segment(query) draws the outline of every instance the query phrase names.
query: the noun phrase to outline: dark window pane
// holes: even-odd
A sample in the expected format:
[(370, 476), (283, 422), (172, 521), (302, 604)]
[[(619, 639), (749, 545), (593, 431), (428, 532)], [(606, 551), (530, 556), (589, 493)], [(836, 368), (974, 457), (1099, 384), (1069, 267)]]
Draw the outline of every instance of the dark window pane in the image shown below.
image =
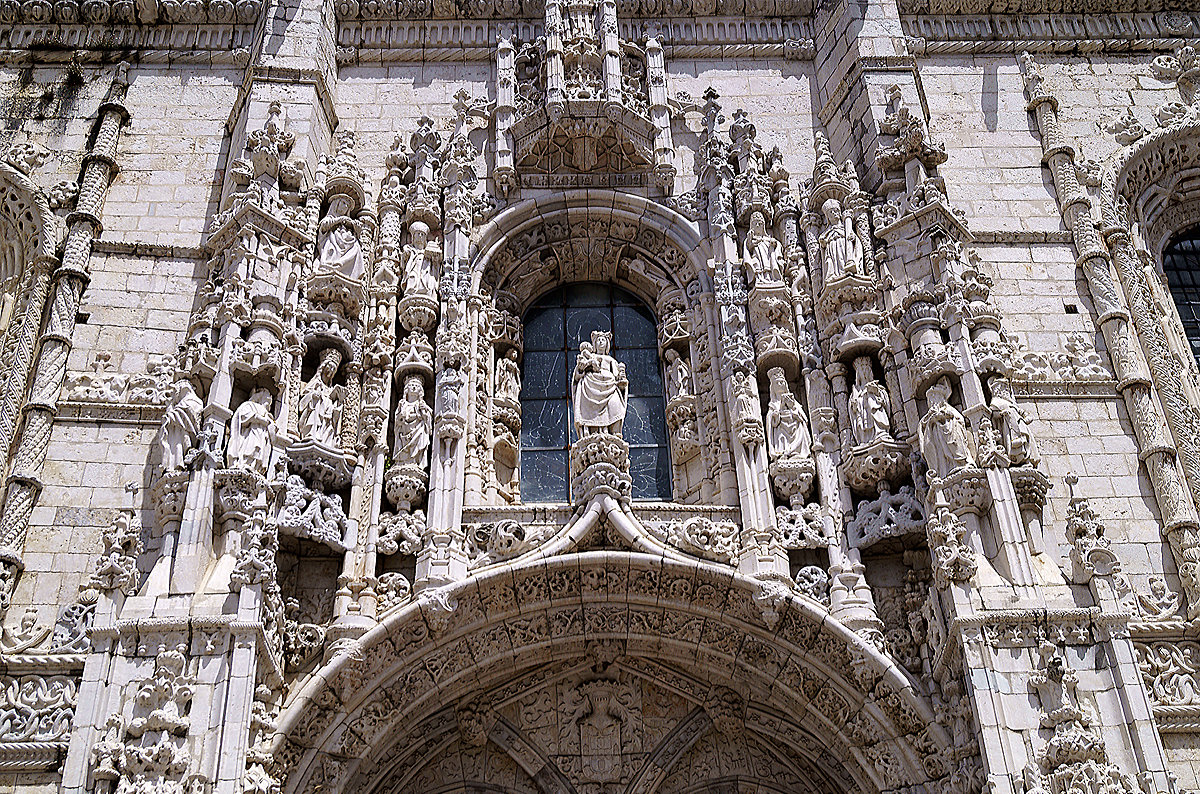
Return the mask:
[(626, 373), (629, 383), (629, 395), (634, 396), (662, 395), (663, 391), (661, 371), (657, 349), (622, 350), (616, 357), (626, 365)]
[(1190, 343), (1196, 358), (1200, 362), (1200, 289), (1196, 289), (1200, 274), (1200, 230), (1192, 230), (1188, 237), (1174, 241), (1164, 252), (1163, 267), (1169, 289), (1176, 304), (1185, 333)]
[(542, 447), (561, 448), (566, 447), (567, 407), (567, 402), (564, 398), (557, 400), (527, 400), (522, 403), (522, 422), (520, 443), (523, 450)]
[(631, 448), (630, 457), (633, 499), (669, 500), (671, 493), (671, 480), (668, 453), (665, 447)]
[(643, 307), (619, 306), (614, 309), (614, 339), (617, 349), (625, 349), (643, 347), (655, 347), (657, 343), (657, 332), (654, 319), (648, 310)]
[(563, 313), (561, 309), (552, 308), (533, 311), (526, 316), (524, 329), (525, 349), (533, 351), (542, 350), (561, 350), (564, 344), (564, 336)]
[(567, 393), (567, 384), (565, 364), (565, 354), (561, 352), (530, 352), (525, 353), (522, 376), (522, 399), (566, 398)]
[(592, 331), (596, 330), (611, 331), (611, 310), (606, 307), (596, 307), (594, 308), (572, 308), (567, 310), (566, 331), (566, 345), (568, 349), (578, 351), (581, 341), (590, 341)]
[(611, 302), (612, 289), (609, 285), (584, 283), (570, 286), (565, 293), (566, 305), (574, 307), (597, 306), (608, 306)]
[(627, 413), (623, 428), (623, 437), (631, 445), (665, 445), (668, 441), (666, 432), (663, 401), (661, 397), (631, 397), (628, 404)]
[(557, 288), (545, 294), (534, 303), (534, 307), (561, 307), (563, 304), (563, 288)]
[(567, 500), (567, 451), (536, 451), (522, 450), (520, 457), (520, 487), (522, 500), (528, 502), (563, 502)]

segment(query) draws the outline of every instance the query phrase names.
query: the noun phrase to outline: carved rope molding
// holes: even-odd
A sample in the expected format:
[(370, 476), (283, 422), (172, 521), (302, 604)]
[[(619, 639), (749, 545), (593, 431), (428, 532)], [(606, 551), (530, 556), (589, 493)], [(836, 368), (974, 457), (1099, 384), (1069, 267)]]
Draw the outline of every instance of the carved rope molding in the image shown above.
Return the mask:
[(129, 85), (127, 63), (118, 68), (105, 101), (100, 105), (94, 141), (84, 157), (76, 210), (69, 215), (61, 263), (53, 274), (49, 317), (36, 358), (23, 423), (19, 431), (0, 518), (0, 563), (5, 573), (0, 591), (0, 610), (6, 609), (19, 572), (23, 568), (22, 557), (29, 520), (41, 490), (40, 478), (45, 461), (55, 413), (58, 393), (66, 374), (66, 365), (80, 299), (88, 279), (88, 265), (92, 242), (101, 230), (100, 216), (105, 196), (116, 169), (115, 158), (120, 131), (130, 116), (124, 102)]
[[(1091, 201), (1084, 193), (1076, 173), (1076, 153), (1059, 126), (1057, 98), (1048, 91), (1036, 62), (1026, 53), (1020, 59), (1030, 111), (1035, 114), (1044, 153), (1043, 162), (1051, 171), (1064, 223), (1072, 232), (1079, 263), (1086, 275), (1099, 316), (1097, 321), (1111, 354), (1118, 386), (1134, 424), (1142, 455), (1163, 519), (1164, 529), (1189, 602), (1188, 619), (1200, 617), (1200, 574), (1193, 534), (1199, 523), (1189, 489), (1195, 494), (1200, 486), (1200, 441), (1194, 432), (1179, 433), (1188, 405), (1173, 365), (1164, 362), (1162, 354), (1167, 345), (1156, 319), (1146, 311), (1147, 290), (1138, 288), (1139, 267), (1131, 268), (1126, 252), (1116, 252), (1113, 259), (1091, 216)], [(1117, 261), (1121, 281), (1133, 311), (1133, 324), (1112, 272), (1112, 259)], [(1166, 409), (1160, 408), (1151, 386), (1156, 387)], [(1189, 476), (1181, 476), (1180, 461)]]

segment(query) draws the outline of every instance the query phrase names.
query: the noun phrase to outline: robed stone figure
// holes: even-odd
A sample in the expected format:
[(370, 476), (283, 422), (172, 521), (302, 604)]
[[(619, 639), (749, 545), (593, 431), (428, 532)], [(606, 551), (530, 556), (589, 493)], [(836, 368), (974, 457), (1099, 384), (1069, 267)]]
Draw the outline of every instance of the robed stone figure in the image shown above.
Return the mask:
[(608, 433), (620, 436), (627, 408), (628, 388), (625, 366), (610, 355), (611, 333), (597, 330), (592, 332), (590, 341), (581, 343), (572, 381), (572, 390), (575, 430), (580, 437), (596, 433)]

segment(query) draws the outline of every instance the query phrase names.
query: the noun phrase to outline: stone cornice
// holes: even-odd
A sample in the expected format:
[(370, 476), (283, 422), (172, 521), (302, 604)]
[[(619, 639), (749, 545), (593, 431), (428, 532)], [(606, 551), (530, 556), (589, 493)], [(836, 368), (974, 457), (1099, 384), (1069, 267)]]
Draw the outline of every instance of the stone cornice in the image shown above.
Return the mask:
[[(542, 23), (530, 21), (413, 20), (343, 20), (338, 29), (338, 60), (341, 65), (388, 62), (473, 61), (493, 61), (495, 43), (502, 28), (511, 26), (519, 40), (532, 41), (542, 34)], [(810, 59), (813, 55), (812, 24), (808, 18), (770, 19), (713, 17), (701, 19), (656, 19), (665, 55), (669, 58), (784, 58), (792, 60)], [(621, 19), (620, 37), (635, 42), (644, 36), (649, 21)]]
[(1184, 43), (1200, 29), (1200, 15), (1108, 13), (1102, 14), (1009, 14), (973, 15), (923, 14), (903, 17), (902, 22), (912, 52), (918, 56), (965, 51), (964, 47), (980, 52), (1016, 52), (1025, 51), (1086, 52), (1172, 49)]
[[(337, 5), (338, 20), (385, 20), (398, 19), (421, 20), (501, 20), (517, 23), (544, 19), (544, 2), (534, 0), (487, 3), (460, 3), (443, 0), (395, 0), (380, 2), (373, 0), (341, 0)], [(664, 0), (626, 0), (620, 4), (620, 19), (641, 19), (661, 23), (665, 20), (728, 17), (741, 20), (801, 17), (813, 14), (812, 0)]]
[(238, 24), (214, 25), (182, 24), (149, 25), (25, 24), (0, 25), (0, 63), (15, 65), (38, 63), (114, 63), (129, 57), (131, 51), (136, 51), (139, 63), (194, 65), (226, 65), (243, 68), (248, 62), (253, 35), (253, 26)]
[[(901, 14), (1015, 14), (1071, 13), (1078, 10), (1079, 4), (1076, 0), (901, 0), (898, 4)], [(1187, 14), (1183, 9), (1188, 5), (1178, 0), (1087, 0), (1087, 13), (1168, 13)]]

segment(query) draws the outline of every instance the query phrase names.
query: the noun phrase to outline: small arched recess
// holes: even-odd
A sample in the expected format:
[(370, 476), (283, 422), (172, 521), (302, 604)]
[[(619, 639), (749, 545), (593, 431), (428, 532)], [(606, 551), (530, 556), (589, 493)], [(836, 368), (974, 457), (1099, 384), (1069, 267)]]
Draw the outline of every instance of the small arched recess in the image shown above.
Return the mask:
[(630, 292), (610, 283), (571, 283), (542, 294), (523, 315), (525, 347), (521, 384), (522, 425), (520, 442), (521, 492), (522, 502), (560, 502), (569, 500), (568, 448), (576, 439), (573, 423), (573, 375), (580, 348), (595, 331), (611, 334), (612, 355), (625, 367), (628, 389), (627, 411), (622, 435), (630, 447), (630, 465), (634, 499), (670, 500), (672, 495), (671, 465), (666, 424), (663, 370), (657, 342), (656, 319), (650, 308)]

